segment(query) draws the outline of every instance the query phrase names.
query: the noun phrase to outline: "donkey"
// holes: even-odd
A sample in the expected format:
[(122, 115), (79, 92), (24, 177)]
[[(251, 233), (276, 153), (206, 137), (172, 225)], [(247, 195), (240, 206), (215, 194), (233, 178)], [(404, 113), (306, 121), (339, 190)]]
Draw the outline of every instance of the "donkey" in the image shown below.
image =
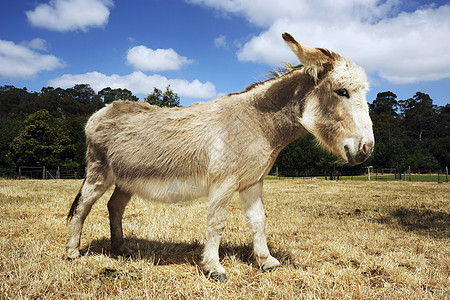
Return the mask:
[(226, 222), (227, 213), (233, 193), (237, 191), (242, 202), (253, 238), (254, 257), (262, 270), (268, 270), (279, 266), (280, 262), (269, 253), (265, 233), (265, 216), (262, 199), (263, 179), (268, 173), (280, 151), (288, 144), (309, 132), (315, 136), (319, 143), (343, 160), (352, 165), (361, 163), (369, 157), (374, 147), (372, 124), (365, 98), (368, 87), (367, 78), (363, 69), (339, 55), (326, 49), (314, 48), (298, 43), (290, 34), (285, 33), (281, 36), (303, 64), (297, 67), (291, 67), (270, 79), (254, 84), (241, 93), (230, 94), (206, 103), (200, 103), (184, 108), (161, 108), (138, 102), (116, 101), (104, 107), (90, 117), (85, 128), (87, 147), (87, 167), (85, 180), (71, 207), (68, 218), (72, 223), (66, 250), (68, 259), (79, 257), (80, 238), (84, 221), (94, 203), (114, 184), (115, 189), (108, 203), (112, 250), (115, 254), (129, 256), (133, 252), (123, 243), (122, 218), (126, 206), (133, 194), (147, 199), (169, 203), (188, 200), (208, 196), (206, 242), (202, 257), (202, 263), (205, 273), (220, 281), (226, 280), (225, 270), (219, 260), (219, 245)]

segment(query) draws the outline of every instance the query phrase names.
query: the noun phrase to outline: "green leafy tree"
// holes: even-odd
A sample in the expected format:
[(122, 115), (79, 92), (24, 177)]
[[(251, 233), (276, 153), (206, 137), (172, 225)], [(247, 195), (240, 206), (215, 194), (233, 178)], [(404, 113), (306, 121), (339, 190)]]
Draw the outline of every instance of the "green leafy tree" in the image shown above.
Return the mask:
[(61, 126), (69, 135), (71, 142), (74, 147), (74, 152), (72, 158), (74, 162), (81, 167), (85, 166), (86, 142), (86, 140), (84, 128), (88, 118), (84, 117), (71, 116), (64, 120)]
[(101, 100), (100, 96), (96, 94), (89, 84), (77, 84), (72, 88), (66, 89), (67, 95), (80, 104), (79, 107), (81, 108), (77, 115), (88, 116), (104, 106), (104, 104)]
[(450, 137), (450, 104), (446, 104), (448, 105), (438, 107), (438, 111), (439, 115), (437, 122), (438, 124), (436, 132), (437, 136), (442, 137)]
[(434, 141), (431, 147), (431, 151), (434, 157), (438, 160), (439, 164), (443, 169), (445, 166), (450, 167), (450, 135), (448, 135), (448, 136), (440, 138)]
[(435, 157), (425, 151), (421, 150), (419, 150), (409, 155), (407, 161), (407, 165), (409, 166), (414, 170), (436, 170), (440, 168), (439, 163)]
[(397, 112), (399, 105), (396, 94), (389, 91), (377, 93), (377, 97), (370, 106), (370, 112), (373, 123), (373, 128), (375, 139), (375, 149), (369, 163), (377, 167), (382, 167), (387, 168), (394, 167), (403, 169), (405, 166), (408, 153), (404, 145), (405, 135), (403, 132), (403, 119), (401, 119)]
[(377, 168), (381, 167), (384, 168), (396, 168), (404, 170), (407, 166), (408, 152), (403, 143), (402, 139), (398, 137), (393, 136), (386, 140), (378, 140), (375, 138), (376, 142), (374, 151), (372, 155), (367, 164), (375, 166)]
[(386, 114), (392, 116), (397, 116), (398, 103), (396, 99), (398, 97), (395, 93), (388, 91), (384, 92), (382, 92), (377, 94), (377, 98), (370, 105), (370, 113), (378, 115), (382, 114)]
[(14, 139), (10, 145), (10, 149), (8, 155), (12, 160), (16, 166), (22, 165), (55, 167), (68, 165), (72, 167), (75, 166), (71, 158), (73, 157), (74, 147), (71, 143), (68, 133), (60, 127), (55, 124), (47, 110), (40, 110), (35, 113), (28, 116), (25, 122), (25, 127)]
[(149, 104), (158, 106), (163, 107), (165, 106), (170, 107), (180, 107), (180, 97), (175, 93), (171, 90), (170, 85), (168, 85), (163, 93), (160, 89), (159, 89), (155, 87), (153, 93), (148, 95), (145, 99), (145, 102), (149, 103)]
[(406, 100), (400, 101), (400, 104), (404, 119), (406, 132), (413, 138), (421, 140), (431, 138), (435, 135), (437, 115), (437, 110), (430, 97), (428, 94), (417, 92), (414, 97)]
[(439, 107), (438, 111), (439, 115), (437, 122), (436, 131), (437, 139), (433, 140), (431, 148), (431, 152), (436, 159), (438, 160), (441, 167), (450, 166), (450, 103), (445, 106)]
[(27, 115), (35, 111), (36, 106), (35, 106), (37, 95), (37, 93), (29, 93), (26, 88), (20, 89), (15, 87), (11, 85), (7, 85), (0, 87), (0, 116), (7, 116), (15, 118), (20, 118), (24, 119)]
[(117, 89), (112, 89), (109, 87), (103, 89), (97, 94), (100, 96), (104, 103), (110, 103), (117, 100), (138, 101), (138, 97), (134, 96), (131, 91), (127, 89), (115, 88)]
[(53, 117), (60, 117), (64, 114), (63, 107), (63, 101), (67, 92), (63, 89), (59, 88), (47, 87), (43, 87), (36, 100), (36, 109), (32, 112), (34, 112), (40, 109), (44, 109), (48, 111)]
[(16, 118), (5, 117), (1, 117), (0, 120), (0, 168), (6, 168), (10, 166), (10, 161), (7, 156), (9, 149), (9, 145), (18, 134), (24, 127), (24, 123), (22, 119)]
[[(328, 151), (318, 146), (313, 134), (308, 134), (294, 141), (288, 145), (280, 152), (274, 165), (274, 168), (278, 167), (280, 171), (293, 170), (329, 169), (338, 166), (341, 164), (337, 158)], [(299, 174), (290, 174), (295, 175)]]
[(91, 102), (96, 93), (95, 92), (89, 84), (77, 84), (72, 88), (67, 90), (75, 99), (82, 103), (86, 104)]

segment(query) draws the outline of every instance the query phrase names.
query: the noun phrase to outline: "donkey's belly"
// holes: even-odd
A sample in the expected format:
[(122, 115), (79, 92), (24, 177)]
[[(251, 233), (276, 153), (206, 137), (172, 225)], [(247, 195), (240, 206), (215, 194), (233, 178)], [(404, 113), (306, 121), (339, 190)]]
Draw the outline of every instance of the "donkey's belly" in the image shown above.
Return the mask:
[(191, 200), (208, 196), (208, 189), (206, 184), (206, 180), (198, 180), (191, 178), (187, 178), (185, 179), (170, 179), (166, 180), (158, 179), (134, 179), (127, 181), (118, 182), (118, 184), (126, 190), (143, 198), (150, 200), (168, 203), (172, 203)]

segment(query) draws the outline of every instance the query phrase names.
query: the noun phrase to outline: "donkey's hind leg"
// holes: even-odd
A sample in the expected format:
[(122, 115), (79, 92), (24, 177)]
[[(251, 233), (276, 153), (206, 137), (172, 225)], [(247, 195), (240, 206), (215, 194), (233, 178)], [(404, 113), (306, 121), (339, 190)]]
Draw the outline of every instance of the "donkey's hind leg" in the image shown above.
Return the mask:
[(103, 174), (91, 174), (94, 172), (88, 172), (87, 177), (82, 186), (73, 204), (70, 212), (68, 218), (72, 218), (72, 224), (66, 248), (67, 256), (68, 259), (76, 259), (80, 254), (79, 249), (82, 230), (84, 222), (91, 209), (92, 205), (100, 198), (111, 185), (111, 184)]
[(130, 257), (132, 255), (132, 251), (128, 248), (126, 246), (123, 238), (122, 219), (125, 208), (131, 198), (131, 194), (122, 190), (118, 185), (116, 187), (108, 203), (108, 207), (110, 223), (111, 237), (111, 242), (112, 252), (117, 255), (121, 255), (126, 257)]

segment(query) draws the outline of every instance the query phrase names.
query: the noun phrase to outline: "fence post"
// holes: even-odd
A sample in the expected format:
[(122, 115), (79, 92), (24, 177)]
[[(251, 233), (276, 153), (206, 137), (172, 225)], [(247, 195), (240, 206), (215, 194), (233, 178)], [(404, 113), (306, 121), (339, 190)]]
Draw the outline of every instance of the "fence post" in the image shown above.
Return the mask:
[(18, 174), (19, 178), (20, 181), (21, 179), (21, 166), (19, 166)]
[(449, 182), (448, 179), (448, 166), (446, 166), (446, 182), (448, 183)]
[(408, 170), (409, 174), (409, 180), (411, 183), (411, 169), (410, 165)]
[(279, 174), (278, 165), (276, 168), (276, 178), (278, 181), (279, 178)]
[(56, 179), (60, 179), (60, 167), (58, 166), (56, 174)]

